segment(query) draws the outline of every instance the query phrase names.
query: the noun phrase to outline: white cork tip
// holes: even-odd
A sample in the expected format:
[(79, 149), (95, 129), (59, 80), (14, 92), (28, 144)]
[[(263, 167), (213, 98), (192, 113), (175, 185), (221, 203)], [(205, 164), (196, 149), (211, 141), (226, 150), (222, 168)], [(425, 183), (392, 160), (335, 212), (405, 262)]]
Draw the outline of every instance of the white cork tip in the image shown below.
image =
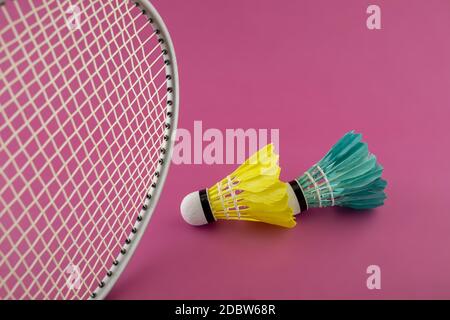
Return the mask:
[(185, 221), (191, 225), (198, 226), (208, 224), (201, 203), (199, 194), (198, 190), (185, 196), (180, 205), (181, 214)]

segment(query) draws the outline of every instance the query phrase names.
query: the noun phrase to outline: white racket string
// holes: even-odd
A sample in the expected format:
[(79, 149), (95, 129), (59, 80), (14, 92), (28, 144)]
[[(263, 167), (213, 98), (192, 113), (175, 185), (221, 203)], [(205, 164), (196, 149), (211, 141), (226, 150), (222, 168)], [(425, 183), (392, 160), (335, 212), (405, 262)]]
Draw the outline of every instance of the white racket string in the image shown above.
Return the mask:
[[(65, 299), (69, 298), (84, 299), (91, 295), (102, 280), (122, 249), (149, 190), (159, 175), (161, 150), (167, 137), (168, 99), (172, 89), (168, 88), (167, 65), (157, 31), (153, 30), (146, 16), (130, 1), (82, 1), (74, 2), (80, 9), (79, 25), (74, 29), (69, 28), (67, 18), (70, 2), (52, 1), (42, 3), (11, 1), (0, 7), (0, 13), (6, 27), (0, 29), (0, 103), (1, 164), (0, 183), (0, 299)], [(73, 288), (67, 270), (74, 265), (80, 280)]]

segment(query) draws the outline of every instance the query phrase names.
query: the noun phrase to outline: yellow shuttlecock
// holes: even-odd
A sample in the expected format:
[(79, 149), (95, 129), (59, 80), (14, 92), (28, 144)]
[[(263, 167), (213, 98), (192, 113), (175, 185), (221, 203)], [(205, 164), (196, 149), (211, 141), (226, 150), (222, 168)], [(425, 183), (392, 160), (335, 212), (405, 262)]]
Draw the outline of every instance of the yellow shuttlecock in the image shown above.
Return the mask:
[(280, 170), (278, 164), (278, 155), (274, 153), (272, 143), (262, 148), (248, 159), (232, 173), (210, 188), (188, 194), (183, 200), (180, 207), (183, 218), (191, 225), (202, 225), (214, 222), (218, 220), (240, 220), (261, 222), (290, 228), (296, 225), (292, 210), (288, 203), (287, 185), (279, 180)]

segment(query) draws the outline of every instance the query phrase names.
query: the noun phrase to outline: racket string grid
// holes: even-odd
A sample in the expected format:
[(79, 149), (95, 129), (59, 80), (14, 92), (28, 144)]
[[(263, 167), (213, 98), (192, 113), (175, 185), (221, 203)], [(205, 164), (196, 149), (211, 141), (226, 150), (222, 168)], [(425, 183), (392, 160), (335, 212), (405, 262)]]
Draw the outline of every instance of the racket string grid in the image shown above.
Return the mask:
[[(0, 195), (0, 299), (58, 299), (95, 297), (113, 275), (122, 270), (119, 266), (143, 227), (142, 223), (153, 210), (152, 197), (157, 198), (163, 180), (160, 173), (166, 170), (165, 162), (174, 137), (177, 76), (170, 72), (172, 51), (167, 46), (158, 26), (152, 26), (154, 19), (141, 3), (117, 0), (108, 2), (64, 1), (37, 2), (8, 1), (0, 7), (0, 91), (1, 110), (0, 115), (1, 152)], [(80, 14), (74, 29), (68, 23), (67, 14)]]

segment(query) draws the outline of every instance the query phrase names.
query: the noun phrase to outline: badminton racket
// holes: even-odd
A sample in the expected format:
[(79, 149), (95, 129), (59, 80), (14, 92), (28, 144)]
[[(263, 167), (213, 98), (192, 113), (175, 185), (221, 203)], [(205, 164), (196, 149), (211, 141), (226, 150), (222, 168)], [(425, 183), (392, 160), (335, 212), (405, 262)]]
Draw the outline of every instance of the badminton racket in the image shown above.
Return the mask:
[(68, 0), (0, 0), (0, 169), (0, 299), (97, 299), (104, 298), (125, 268), (149, 222), (162, 190), (169, 166), (178, 115), (178, 82), (176, 58), (169, 34), (159, 14), (148, 1), (110, 0), (106, 1)]

